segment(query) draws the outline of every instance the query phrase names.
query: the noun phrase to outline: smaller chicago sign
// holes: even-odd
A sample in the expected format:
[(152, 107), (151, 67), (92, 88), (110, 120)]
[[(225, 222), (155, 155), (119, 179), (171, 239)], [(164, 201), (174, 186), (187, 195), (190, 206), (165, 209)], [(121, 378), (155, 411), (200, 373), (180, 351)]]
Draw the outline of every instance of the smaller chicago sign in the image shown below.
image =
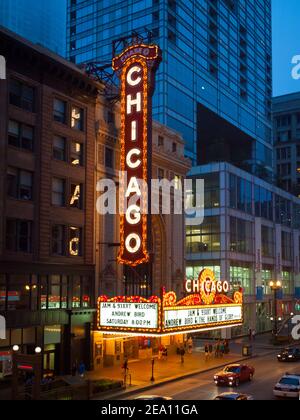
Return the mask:
[(187, 280), (185, 286), (188, 293), (193, 293), (178, 301), (175, 292), (162, 292), (162, 297), (153, 296), (149, 300), (139, 297), (117, 297), (110, 299), (105, 296), (100, 297), (98, 301), (98, 329), (103, 332), (109, 331), (115, 333), (140, 333), (145, 336), (160, 336), (226, 328), (243, 325), (243, 295), (242, 290), (231, 290), (228, 281), (217, 281), (212, 271), (207, 269), (201, 272), (197, 280)]
[(148, 215), (150, 206), (148, 201), (150, 194), (152, 143), (152, 96), (154, 91), (155, 73), (161, 61), (161, 52), (158, 46), (136, 45), (130, 47), (113, 60), (113, 68), (118, 74), (121, 80), (121, 155), (120, 196), (120, 250), (118, 258), (119, 263), (133, 267), (150, 262), (149, 248), (151, 227), (150, 223), (151, 219)]

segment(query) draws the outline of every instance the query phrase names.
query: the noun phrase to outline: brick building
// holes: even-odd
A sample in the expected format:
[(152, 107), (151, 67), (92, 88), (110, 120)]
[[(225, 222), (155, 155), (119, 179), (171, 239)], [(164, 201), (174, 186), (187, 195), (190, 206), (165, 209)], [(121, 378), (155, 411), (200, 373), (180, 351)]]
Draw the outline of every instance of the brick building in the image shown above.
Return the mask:
[(37, 345), (42, 346), (44, 353), (44, 369), (51, 372), (62, 373), (69, 372), (73, 362), (82, 360), (90, 366), (90, 331), (94, 313), (94, 201), (95, 103), (99, 86), (76, 67), (48, 51), (0, 28), (0, 54), (7, 60), (7, 80), (0, 80), (0, 290), (0, 315), (5, 316), (7, 329), (6, 340), (0, 340), (0, 351), (11, 350), (13, 345), (19, 345), (22, 352), (32, 353)]

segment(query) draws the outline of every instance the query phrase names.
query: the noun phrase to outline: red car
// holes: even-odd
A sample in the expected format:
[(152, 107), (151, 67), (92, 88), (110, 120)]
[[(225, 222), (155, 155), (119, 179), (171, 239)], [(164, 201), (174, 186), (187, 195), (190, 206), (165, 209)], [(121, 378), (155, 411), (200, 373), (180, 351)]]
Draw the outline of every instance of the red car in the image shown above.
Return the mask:
[(215, 384), (218, 386), (225, 385), (223, 386), (237, 387), (243, 382), (252, 381), (255, 371), (255, 369), (246, 365), (238, 364), (234, 364), (228, 366), (224, 368), (224, 370), (216, 374), (214, 377)]

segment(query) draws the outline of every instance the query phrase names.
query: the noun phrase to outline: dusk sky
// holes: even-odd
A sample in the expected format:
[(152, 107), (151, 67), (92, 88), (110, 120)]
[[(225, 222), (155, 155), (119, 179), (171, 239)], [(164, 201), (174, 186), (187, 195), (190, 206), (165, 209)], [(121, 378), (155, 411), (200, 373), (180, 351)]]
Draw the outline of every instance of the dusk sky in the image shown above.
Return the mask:
[(300, 79), (296, 80), (293, 79), (291, 73), (294, 66), (292, 63), (292, 58), (297, 55), (300, 55), (300, 0), (273, 0), (273, 34), (274, 56), (273, 64), (274, 66), (274, 95), (276, 96), (300, 91)]

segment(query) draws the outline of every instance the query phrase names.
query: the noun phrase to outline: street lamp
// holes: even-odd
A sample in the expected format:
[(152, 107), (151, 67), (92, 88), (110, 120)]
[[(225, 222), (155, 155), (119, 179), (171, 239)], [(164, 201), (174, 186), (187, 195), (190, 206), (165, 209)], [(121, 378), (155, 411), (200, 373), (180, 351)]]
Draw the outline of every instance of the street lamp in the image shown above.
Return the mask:
[(278, 330), (278, 324), (279, 318), (278, 320), (277, 301), (277, 295), (278, 291), (282, 288), (282, 282), (280, 281), (271, 281), (270, 283), (270, 287), (271, 289), (274, 293), (274, 332), (275, 340), (277, 340)]
[(13, 351), (17, 353), (19, 350), (20, 349), (18, 345), (14, 345), (13, 347)]

